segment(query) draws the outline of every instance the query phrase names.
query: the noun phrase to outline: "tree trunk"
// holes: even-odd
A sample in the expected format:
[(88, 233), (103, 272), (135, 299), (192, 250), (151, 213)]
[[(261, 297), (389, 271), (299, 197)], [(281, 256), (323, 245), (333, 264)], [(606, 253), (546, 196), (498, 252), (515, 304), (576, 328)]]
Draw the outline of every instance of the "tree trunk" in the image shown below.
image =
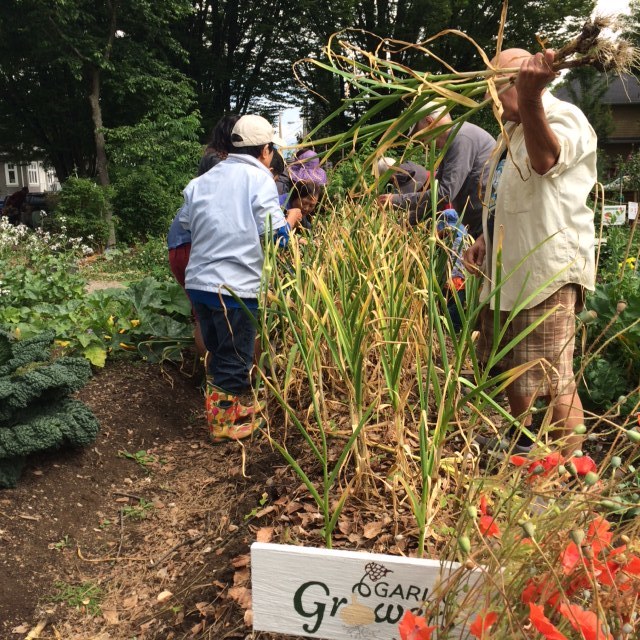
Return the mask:
[[(104, 134), (101, 108), (100, 103), (100, 90), (101, 84), (100, 69), (96, 67), (92, 67), (91, 72), (91, 91), (89, 95), (94, 131), (94, 137), (96, 152), (96, 172), (99, 184), (103, 187), (107, 188), (110, 184)], [(108, 226), (108, 231), (107, 248), (112, 248), (116, 245), (115, 232), (111, 208), (109, 204), (105, 213), (105, 221)]]

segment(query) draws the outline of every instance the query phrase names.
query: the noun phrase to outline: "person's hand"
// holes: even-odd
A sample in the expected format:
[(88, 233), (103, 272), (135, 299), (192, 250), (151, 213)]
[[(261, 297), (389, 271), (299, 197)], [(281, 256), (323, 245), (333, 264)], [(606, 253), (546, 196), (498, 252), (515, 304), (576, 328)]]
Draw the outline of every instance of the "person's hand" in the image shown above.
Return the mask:
[(547, 49), (543, 52), (539, 52), (525, 60), (522, 64), (516, 78), (515, 84), (517, 91), (519, 101), (528, 100), (539, 100), (542, 93), (549, 83), (553, 81), (558, 75), (553, 69), (553, 64), (555, 57), (555, 52), (551, 49)]
[(463, 255), (463, 261), (465, 266), (469, 272), (475, 275), (480, 275), (480, 269), (485, 261), (486, 251), (486, 243), (483, 235), (480, 235), (475, 241), (473, 245), (466, 250)]
[(296, 227), (302, 220), (302, 213), (301, 209), (297, 208), (293, 208), (288, 210), (287, 209), (286, 220), (290, 227), (292, 228)]
[(392, 194), (382, 194), (377, 197), (377, 201), (379, 205), (384, 207), (386, 206), (390, 206), (392, 203)]

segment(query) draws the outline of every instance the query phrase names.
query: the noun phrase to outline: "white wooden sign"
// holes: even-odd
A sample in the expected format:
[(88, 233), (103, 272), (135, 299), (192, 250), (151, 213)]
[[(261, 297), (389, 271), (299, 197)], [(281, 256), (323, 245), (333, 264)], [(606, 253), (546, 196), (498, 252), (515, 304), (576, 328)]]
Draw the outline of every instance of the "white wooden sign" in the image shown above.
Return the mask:
[(619, 205), (605, 205), (603, 208), (603, 217), (605, 225), (623, 225), (626, 221), (626, 204)]
[(628, 218), (629, 220), (633, 220), (637, 218), (638, 210), (638, 203), (636, 202), (631, 202), (631, 201), (627, 203), (628, 214)]
[(425, 609), (423, 604), (438, 605), (438, 616), (443, 624), (432, 618), (428, 624), (442, 628), (454, 609), (459, 611), (455, 628), (449, 627), (447, 638), (469, 638), (467, 623), (481, 607), (474, 606), (475, 594), (471, 589), (482, 575), (480, 570), (467, 570), (459, 564), (386, 555), (260, 543), (254, 543), (251, 548), (253, 626), (256, 630), (332, 640), (394, 640), (400, 637), (398, 625), (407, 608), (417, 614)]

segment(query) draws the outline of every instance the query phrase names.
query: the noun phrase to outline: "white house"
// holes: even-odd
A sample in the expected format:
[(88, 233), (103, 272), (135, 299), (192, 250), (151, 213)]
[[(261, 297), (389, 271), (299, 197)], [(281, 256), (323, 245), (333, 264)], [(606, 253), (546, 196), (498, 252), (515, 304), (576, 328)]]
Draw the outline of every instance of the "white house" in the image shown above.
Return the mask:
[(27, 186), (30, 192), (52, 192), (60, 190), (60, 184), (53, 168), (47, 168), (41, 160), (35, 160), (30, 162), (4, 161), (0, 161), (0, 197), (6, 196)]

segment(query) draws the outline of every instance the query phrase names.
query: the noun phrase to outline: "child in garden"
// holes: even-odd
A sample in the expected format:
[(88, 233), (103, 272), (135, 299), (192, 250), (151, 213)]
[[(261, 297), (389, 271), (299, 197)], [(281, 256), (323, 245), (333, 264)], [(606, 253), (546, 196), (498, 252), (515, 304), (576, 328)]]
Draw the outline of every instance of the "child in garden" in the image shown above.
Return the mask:
[(313, 216), (317, 206), (321, 191), (321, 187), (312, 181), (302, 180), (295, 183), (293, 186), (285, 206), (286, 210), (293, 209), (300, 209), (302, 213), (301, 227), (310, 232), (312, 228)]
[[(191, 247), (191, 233), (182, 226), (179, 219), (183, 209), (181, 208), (174, 218), (169, 230), (167, 239), (170, 269), (175, 278), (181, 286), (185, 288), (185, 273), (189, 258)], [(200, 161), (198, 172), (198, 176), (202, 175), (217, 164), (226, 158), (233, 149), (231, 142), (231, 132), (240, 116), (232, 114), (223, 117), (214, 127), (211, 140), (207, 147), (207, 151)], [(194, 313), (195, 322), (194, 333), (194, 338), (197, 354), (202, 357), (206, 354), (206, 350), (197, 318)]]
[(291, 163), (277, 180), (277, 184), (278, 192), (281, 197), (281, 204), (285, 201), (287, 196), (291, 190), (292, 186), (301, 181), (316, 183), (322, 192), (327, 184), (327, 176), (325, 171), (320, 165), (320, 159), (317, 153), (312, 149), (300, 149), (296, 153)]
[(255, 115), (247, 115), (240, 118), (233, 129), (231, 139), (234, 151), (213, 170), (191, 181), (184, 190), (185, 210), (181, 218), (190, 230), (192, 241), (191, 252), (186, 272), (186, 288), (200, 322), (203, 338), (208, 351), (205, 404), (210, 436), (213, 442), (237, 440), (251, 436), (262, 424), (252, 395), (249, 373), (253, 360), (259, 295), (264, 257), (262, 239), (272, 233), (279, 243), (287, 244), (290, 228), (297, 225), (301, 218), (300, 209), (288, 210), (286, 220), (279, 205), (276, 185), (269, 170), (276, 144), (281, 144), (268, 120)]

